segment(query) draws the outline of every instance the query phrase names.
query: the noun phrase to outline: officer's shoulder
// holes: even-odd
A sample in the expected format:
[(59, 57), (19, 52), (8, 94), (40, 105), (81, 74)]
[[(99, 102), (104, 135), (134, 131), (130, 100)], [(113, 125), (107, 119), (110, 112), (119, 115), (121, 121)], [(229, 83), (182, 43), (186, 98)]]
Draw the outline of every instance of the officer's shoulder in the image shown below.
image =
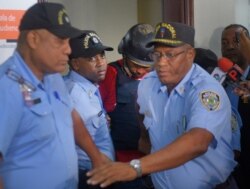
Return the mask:
[(8, 61), (4, 62), (4, 63), (0, 65), (0, 78), (3, 78), (1, 77), (6, 76), (7, 70), (10, 69), (11, 69), (11, 65), (12, 65), (10, 61)]
[(12, 99), (12, 101), (18, 102), (22, 97), (21, 91), (20, 90), (19, 83), (11, 78), (12, 77), (8, 75), (8, 70), (16, 71), (15, 67), (16, 66), (11, 63), (13, 62), (6, 62), (1, 65), (0, 66), (0, 87), (1, 95), (5, 97), (4, 98)]
[(204, 71), (201, 72), (197, 72), (197, 74), (192, 76), (191, 82), (190, 95), (194, 97), (194, 98), (191, 99), (195, 99), (197, 96), (201, 97), (206, 100), (206, 98), (211, 97), (215, 98), (216, 96), (217, 101), (221, 99), (227, 99), (227, 95), (222, 85), (212, 77), (206, 72)]
[(161, 86), (161, 84), (157, 75), (155, 71), (151, 71), (153, 72), (149, 72), (147, 75), (146, 74), (140, 82), (139, 85), (140, 90), (142, 88), (143, 88), (147, 90), (148, 92), (151, 88), (151, 90), (154, 90), (156, 86), (156, 89), (160, 84)]
[[(19, 86), (18, 81), (15, 80), (13, 76), (12, 72), (16, 74), (13, 75), (19, 75), (18, 72), (17, 68), (15, 64), (13, 64), (12, 57), (10, 57), (7, 61), (0, 65), (0, 85), (5, 91), (9, 91), (9, 92), (14, 90), (14, 91), (18, 90), (18, 91), (20, 90)], [(11, 73), (10, 71), (11, 69)]]
[(151, 80), (159, 78), (158, 77), (156, 73), (156, 71), (152, 71), (148, 73), (143, 77), (143, 80)]
[(157, 83), (159, 80), (155, 71), (153, 71), (148, 73), (142, 78), (142, 79), (139, 84), (139, 86), (146, 86), (150, 85), (151, 86), (155, 84), (153, 83)]
[(71, 94), (72, 90), (75, 88), (76, 84), (69, 76), (70, 75), (67, 75), (63, 77), (66, 87), (68, 90), (69, 94)]
[(205, 71), (202, 69), (198, 67), (196, 68), (197, 70), (196, 74), (192, 75), (191, 84), (196, 88), (205, 87), (215, 89), (221, 88), (221, 89), (223, 88), (220, 83), (209, 74)]

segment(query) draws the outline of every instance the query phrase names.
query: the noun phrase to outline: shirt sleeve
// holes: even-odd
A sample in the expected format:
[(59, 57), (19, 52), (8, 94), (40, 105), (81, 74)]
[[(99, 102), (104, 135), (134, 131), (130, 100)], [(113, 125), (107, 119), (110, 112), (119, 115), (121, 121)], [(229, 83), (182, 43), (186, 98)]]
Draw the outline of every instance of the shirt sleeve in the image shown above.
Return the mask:
[(191, 96), (187, 97), (188, 101), (187, 107), (190, 107), (190, 111), (191, 113), (188, 128), (190, 129), (196, 127), (203, 128), (211, 132), (214, 136), (216, 141), (224, 135), (224, 137), (228, 136), (227, 141), (231, 141), (231, 125), (230, 121), (231, 117), (231, 106), (228, 98), (225, 92), (222, 87), (209, 83), (204, 83), (200, 84), (194, 91)]
[(2, 155), (3, 160), (5, 156), (18, 128), (21, 119), (23, 107), (22, 103), (23, 103), (21, 94), (18, 85), (8, 80), (4, 80), (2, 83), (0, 80), (0, 134), (0, 152)]
[(99, 88), (103, 103), (104, 107), (107, 112), (112, 112), (114, 109), (116, 105), (116, 82), (117, 72), (115, 68), (111, 66), (108, 66), (106, 75), (105, 79), (101, 82), (99, 84)]

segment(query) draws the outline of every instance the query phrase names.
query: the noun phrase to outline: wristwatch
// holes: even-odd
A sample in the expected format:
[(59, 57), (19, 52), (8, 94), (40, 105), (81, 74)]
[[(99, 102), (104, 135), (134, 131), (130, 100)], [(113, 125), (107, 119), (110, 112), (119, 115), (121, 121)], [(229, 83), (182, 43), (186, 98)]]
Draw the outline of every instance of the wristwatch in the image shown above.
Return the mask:
[(137, 174), (137, 178), (142, 176), (142, 174), (141, 163), (139, 159), (134, 159), (129, 162), (131, 163), (129, 163), (132, 168), (134, 168)]

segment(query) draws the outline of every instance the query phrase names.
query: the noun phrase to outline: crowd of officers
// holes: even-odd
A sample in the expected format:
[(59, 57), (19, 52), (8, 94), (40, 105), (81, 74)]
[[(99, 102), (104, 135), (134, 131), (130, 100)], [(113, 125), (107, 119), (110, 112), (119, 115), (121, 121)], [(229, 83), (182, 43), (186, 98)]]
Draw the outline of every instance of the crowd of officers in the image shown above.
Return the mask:
[[(241, 25), (233, 24), (225, 27), (221, 36), (221, 51), (223, 56), (240, 67), (241, 79), (232, 85), (227, 77), (223, 85), (210, 75), (211, 68), (216, 68), (217, 56), (210, 50), (196, 48), (194, 43), (195, 31), (193, 27), (178, 22), (161, 22), (154, 27), (148, 24), (137, 24), (131, 27), (120, 41), (117, 51), (122, 55), (121, 59), (108, 64), (105, 53), (113, 51), (112, 47), (104, 45), (96, 32), (92, 30), (80, 30), (72, 26), (63, 4), (46, 2), (34, 4), (27, 10), (21, 20), (19, 28), (20, 34), (17, 41), (17, 47), (13, 53), (0, 67), (0, 189), (15, 189), (19, 188), (32, 189), (98, 189), (102, 188), (117, 189), (223, 189), (250, 188), (250, 121), (249, 117), (250, 75), (250, 42), (248, 29)], [(69, 73), (62, 75), (68, 65)]]

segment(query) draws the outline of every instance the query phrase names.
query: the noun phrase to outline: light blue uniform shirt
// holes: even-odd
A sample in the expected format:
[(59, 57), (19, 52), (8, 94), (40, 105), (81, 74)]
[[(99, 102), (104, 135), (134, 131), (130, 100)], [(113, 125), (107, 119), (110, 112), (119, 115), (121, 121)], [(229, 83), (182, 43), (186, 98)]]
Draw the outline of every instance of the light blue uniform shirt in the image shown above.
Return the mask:
[[(3, 156), (3, 160), (0, 164), (0, 174), (3, 179), (5, 189), (76, 189), (78, 180), (77, 157), (74, 140), (73, 133), (71, 113), (72, 109), (72, 103), (62, 78), (59, 74), (51, 74), (44, 77), (43, 84), (39, 81), (27, 66), (19, 54), (16, 51), (5, 63), (0, 66), (0, 151)], [(25, 97), (21, 90), (21, 85), (12, 79), (21, 76), (33, 86), (37, 89)], [(32, 100), (36, 99), (33, 104), (25, 104), (29, 96)], [(7, 69), (11, 70), (12, 74), (6, 74)]]
[[(69, 76), (65, 79), (66, 85), (69, 91), (73, 101), (74, 107), (80, 115), (84, 122), (94, 142), (101, 152), (108, 156), (112, 160), (114, 160), (114, 150), (112, 141), (110, 135), (104, 110), (102, 107), (102, 103), (99, 94), (98, 87), (88, 80), (74, 71), (70, 71)], [(84, 170), (88, 170), (92, 168), (91, 161), (86, 153), (77, 146), (78, 160), (79, 168)]]
[(198, 66), (194, 64), (190, 70), (178, 85), (174, 88), (168, 97), (167, 87), (161, 84), (155, 71), (150, 73), (140, 82), (138, 90), (138, 103), (140, 107), (140, 113), (145, 114), (144, 124), (149, 133), (150, 138), (152, 145), (151, 152), (153, 153), (163, 148), (175, 140), (183, 134), (193, 128), (204, 128), (213, 134), (214, 138), (206, 153), (176, 168), (151, 174), (156, 189), (211, 189), (216, 185), (225, 181), (232, 171), (236, 164), (231, 144), (232, 134), (230, 122), (231, 120), (231, 109), (229, 100), (222, 86), (206, 72)]

